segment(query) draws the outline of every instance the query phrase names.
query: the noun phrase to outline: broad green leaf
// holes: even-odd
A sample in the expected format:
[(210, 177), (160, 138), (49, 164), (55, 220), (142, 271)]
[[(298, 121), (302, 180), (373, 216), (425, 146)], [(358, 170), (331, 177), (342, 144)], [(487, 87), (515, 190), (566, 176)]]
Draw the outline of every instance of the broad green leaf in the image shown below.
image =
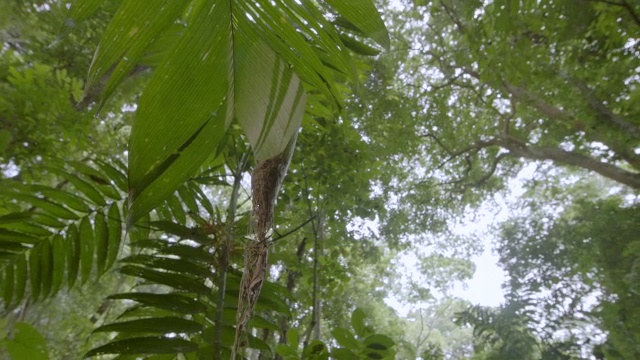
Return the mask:
[(202, 325), (194, 321), (176, 317), (161, 317), (155, 318), (141, 319), (108, 324), (97, 328), (93, 332), (110, 332), (133, 333), (157, 333), (161, 334), (176, 333), (194, 333), (202, 330)]
[(109, 178), (121, 191), (126, 192), (127, 190), (127, 182), (126, 175), (111, 165), (103, 161), (97, 160), (96, 159), (95, 163)]
[(13, 224), (19, 222), (23, 222), (23, 221), (31, 219), (33, 216), (33, 212), (30, 212), (27, 211), (23, 212), (15, 212), (0, 216), (0, 225)]
[(94, 232), (91, 225), (89, 218), (85, 217), (82, 220), (79, 226), (80, 252), (80, 272), (81, 284), (85, 284), (92, 272), (94, 260), (95, 244)]
[(177, 195), (178, 194), (174, 194), (167, 199), (167, 204), (174, 218), (177, 222), (182, 223), (186, 223), (186, 213), (183, 208), (180, 200)]
[(338, 349), (333, 349), (331, 354), (334, 359), (339, 360), (347, 360), (356, 359), (359, 357), (356, 353), (349, 349), (345, 348), (336, 348)]
[(0, 130), (0, 155), (4, 155), (4, 153), (7, 147), (11, 141), (12, 137), (11, 133), (9, 131), (2, 129), (4, 130)]
[(58, 218), (47, 214), (41, 213), (33, 213), (32, 216), (34, 221), (43, 225), (58, 229), (63, 228), (67, 225), (66, 224), (58, 219)]
[(275, 352), (286, 359), (292, 358), (297, 359), (299, 358), (296, 350), (291, 347), (287, 345), (278, 344), (275, 348)]
[(396, 344), (392, 339), (385, 335), (379, 334), (369, 335), (363, 342), (366, 347), (376, 350), (387, 350), (392, 348)]
[(160, 221), (171, 222), (174, 220), (170, 210), (168, 206), (167, 207), (166, 203), (160, 206), (155, 209), (155, 212), (159, 220)]
[(108, 239), (108, 243), (106, 267), (107, 269), (111, 267), (115, 262), (118, 256), (120, 249), (122, 238), (122, 218), (117, 204), (112, 204), (109, 209), (107, 215)]
[(191, 228), (184, 226), (180, 224), (169, 221), (152, 221), (150, 225), (167, 233), (175, 235), (183, 239), (190, 239), (198, 242), (207, 244), (211, 242), (211, 240), (208, 236), (203, 234), (199, 232), (197, 228)]
[[(109, 75), (105, 97), (144, 60), (152, 48), (159, 60), (140, 100), (130, 139), (128, 177), (129, 206), (127, 216), (129, 226), (158, 206), (190, 177), (194, 176), (206, 160), (214, 155), (233, 117), (237, 118), (250, 139), (258, 160), (271, 158), (292, 145), (305, 109), (305, 90), (302, 83), (340, 105), (340, 87), (333, 84), (334, 70), (342, 74), (355, 75), (355, 67), (332, 24), (327, 19), (325, 11), (312, 1), (260, 1), (212, 2), (206, 1), (180, 2), (165, 0), (151, 6), (138, 0), (123, 0), (109, 25), (94, 58), (90, 72), (89, 87)], [(378, 13), (369, 0), (357, 0), (353, 3), (329, 2), (337, 12), (384, 46), (388, 46), (388, 36)], [(97, 204), (103, 205), (88, 185), (77, 181), (76, 187)], [(171, 203), (175, 218), (182, 220), (181, 211)], [(115, 199), (115, 195), (102, 190), (104, 194)], [(192, 202), (188, 206), (193, 211)]]
[(274, 323), (266, 319), (259, 316), (254, 315), (248, 323), (248, 327), (253, 328), (269, 329), (275, 331), (280, 331), (280, 328)]
[(29, 255), (29, 280), (30, 284), (31, 292), (30, 296), (34, 301), (38, 299), (40, 295), (42, 287), (41, 264), (40, 254), (39, 247), (35, 246), (31, 251)]
[(109, 296), (109, 299), (126, 299), (136, 301), (145, 305), (180, 313), (188, 314), (203, 313), (206, 309), (205, 305), (196, 300), (195, 297), (190, 297), (186, 294), (171, 293), (167, 294), (139, 293), (127, 293), (123, 294), (117, 294)]
[(65, 163), (70, 165), (73, 169), (84, 175), (94, 183), (102, 185), (106, 185), (110, 183), (106, 176), (99, 171), (90, 166), (83, 162), (75, 161), (70, 161)]
[(38, 254), (40, 263), (41, 280), (42, 284), (41, 291), (42, 298), (48, 298), (51, 292), (52, 286), (53, 265), (52, 252), (51, 246), (49, 241), (44, 241), (35, 249)]
[(356, 53), (360, 55), (369, 56), (374, 56), (379, 54), (380, 52), (379, 50), (365, 44), (351, 37), (343, 34), (340, 38), (343, 44), (348, 48)]
[[(234, 341), (235, 332), (235, 328), (232, 326), (228, 326), (224, 325), (222, 329), (221, 343), (226, 347), (231, 347)], [(202, 334), (202, 338), (206, 339), (207, 342), (213, 344), (213, 340), (215, 339), (216, 330), (215, 327), (209, 327), (204, 330)]]
[(53, 237), (52, 242), (52, 258), (53, 262), (52, 271), (52, 287), (51, 292), (54, 296), (59, 290), (62, 284), (64, 278), (65, 270), (67, 267), (66, 257), (65, 240), (62, 235), (57, 234)]
[(101, 206), (105, 206), (107, 204), (102, 194), (98, 191), (94, 185), (74, 175), (66, 174), (66, 178), (72, 184), (82, 193), (90, 200), (94, 203)]
[(0, 228), (0, 241), (4, 241), (11, 242), (31, 244), (36, 244), (41, 243), (42, 239), (29, 235), (14, 231)]
[(167, 316), (175, 316), (175, 313), (165, 310), (158, 308), (142, 306), (134, 306), (129, 308), (117, 317), (118, 320), (134, 319), (147, 318), (151, 318)]
[(178, 189), (178, 193), (180, 197), (186, 206), (193, 215), (198, 215), (200, 211), (196, 201), (196, 196), (190, 189), (190, 188), (185, 185)]
[(287, 333), (287, 342), (293, 349), (297, 349), (299, 346), (299, 333), (297, 329), (296, 329), (291, 328)]
[(78, 230), (75, 225), (72, 224), (67, 231), (65, 244), (65, 248), (67, 263), (67, 279), (68, 287), (72, 288), (77, 280), (80, 266), (81, 248), (82, 244)]
[(66, 208), (62, 206), (45, 199), (42, 199), (32, 195), (23, 194), (12, 192), (7, 191), (12, 198), (19, 200), (41, 209), (59, 219), (64, 219), (75, 220), (79, 217), (74, 213)]
[(247, 347), (253, 349), (262, 350), (264, 353), (264, 351), (269, 352), (271, 351), (271, 347), (263, 340), (249, 333), (247, 338), (248, 342)]
[(162, 269), (169, 271), (197, 276), (205, 278), (211, 275), (211, 272), (208, 267), (202, 266), (192, 262), (188, 259), (179, 259), (142, 254), (130, 256), (121, 260), (122, 263), (130, 263), (143, 265), (149, 268)]
[(69, 10), (67, 22), (65, 24), (66, 26), (71, 27), (75, 27), (77, 22), (89, 18), (93, 13), (97, 11), (100, 6), (106, 2), (103, 0), (75, 0), (72, 4)]
[(134, 276), (148, 280), (154, 283), (163, 284), (178, 289), (195, 292), (195, 293), (203, 295), (210, 295), (211, 289), (203, 284), (203, 282), (187, 275), (171, 273), (144, 268), (139, 266), (125, 265), (120, 270), (121, 273), (128, 275)]
[(327, 345), (322, 342), (323, 341), (317, 340), (312, 340), (309, 344), (303, 351), (302, 358), (305, 359), (323, 360), (328, 359), (329, 355)]
[(55, 167), (50, 167), (49, 169), (50, 171), (63, 177), (90, 200), (95, 204), (102, 206), (106, 206), (106, 201), (101, 193), (94, 185), (82, 179), (76, 174), (72, 174), (63, 169)]
[(181, 1), (163, 0), (155, 3), (151, 7), (147, 2), (136, 0), (125, 0), (119, 7), (104, 33), (102, 42), (95, 53), (89, 74), (87, 85), (89, 87), (98, 82), (109, 72), (109, 78), (103, 94), (103, 99), (108, 98), (117, 86), (130, 74), (147, 50), (160, 36), (163, 32), (167, 30), (182, 13), (189, 2)]
[(161, 249), (159, 253), (166, 254), (175, 255), (181, 258), (187, 259), (193, 261), (199, 261), (209, 265), (214, 257), (214, 255), (208, 252), (206, 248), (202, 248), (186, 245), (179, 244), (177, 245), (172, 245)]
[(0, 275), (2, 297), (4, 304), (9, 305), (12, 301), (14, 293), (15, 281), (14, 266), (6, 266)]
[(5, 341), (6, 347), (12, 360), (48, 360), (49, 358), (48, 349), (44, 338), (37, 330), (27, 323), (19, 322), (15, 324), (13, 331), (13, 338)]
[(333, 336), (338, 343), (340, 345), (346, 348), (351, 349), (357, 350), (360, 346), (354, 335), (348, 330), (343, 328), (335, 328), (331, 332)]
[(130, 225), (159, 204), (199, 169), (202, 163), (213, 155), (229, 123), (228, 112), (234, 104), (228, 104), (224, 99), (229, 95), (230, 87), (228, 76), (231, 72), (231, 23), (220, 19), (230, 19), (230, 2), (197, 2), (193, 8), (189, 23), (180, 38), (149, 82), (140, 100), (130, 139), (129, 176), (130, 199), (129, 220)]
[[(130, 240), (132, 247), (137, 241), (144, 240), (149, 238), (150, 228), (149, 224), (150, 220), (150, 214), (147, 214), (140, 219), (137, 224), (132, 227), (128, 228), (128, 236)], [(126, 213), (126, 209), (123, 209), (123, 212)]]
[(214, 215), (213, 205), (206, 195), (200, 188), (199, 186), (193, 183), (188, 183), (188, 186), (193, 192), (196, 196), (196, 198), (201, 205), (206, 209), (210, 217)]
[(16, 261), (15, 270), (15, 293), (14, 291), (15, 304), (20, 303), (24, 296), (26, 288), (28, 274), (28, 270), (27, 261), (25, 256), (19, 256)]
[(106, 354), (160, 354), (187, 353), (195, 351), (199, 348), (197, 344), (180, 338), (156, 337), (141, 337), (114, 341), (94, 349), (88, 352), (84, 357), (89, 357)]
[(326, 0), (328, 4), (332, 7), (342, 16), (354, 25), (365, 34), (373, 39), (385, 48), (389, 50), (390, 44), (389, 35), (381, 17), (371, 0), (352, 0), (348, 1), (340, 0)]
[(0, 227), (5, 228), (10, 228), (15, 231), (23, 234), (29, 236), (45, 238), (53, 234), (52, 232), (45, 228), (41, 226), (28, 222), (18, 222), (11, 224), (0, 224)]
[(3, 253), (4, 256), (9, 259), (12, 259), (18, 254), (26, 252), (29, 248), (29, 247), (24, 245), (20, 243), (1, 241), (0, 242), (0, 249), (2, 249)]
[(261, 291), (260, 297), (256, 306), (256, 310), (263, 310), (276, 311), (280, 313), (288, 316), (292, 316), (291, 309), (287, 305), (282, 299), (271, 299), (263, 297)]
[[(326, 13), (321, 9), (311, 0), (301, 0), (301, 7), (298, 8), (297, 3), (289, 3), (290, 9), (286, 6), (280, 6), (289, 16), (291, 20), (298, 19), (304, 24), (313, 29), (312, 31), (305, 31), (304, 35), (308, 38), (310, 43), (318, 44), (315, 48), (317, 54), (326, 54), (325, 58), (330, 59), (324, 64), (329, 68), (331, 68), (346, 76), (350, 76), (357, 81), (358, 75), (358, 71), (347, 49), (343, 47), (336, 46), (339, 42), (339, 34), (337, 30), (329, 21), (325, 16)], [(282, 0), (280, 0), (275, 4), (283, 4)]]
[(366, 335), (366, 326), (364, 321), (365, 317), (365, 312), (358, 308), (354, 310), (351, 316), (351, 324), (355, 332), (358, 336), (362, 337)]
[(103, 273), (106, 269), (106, 262), (108, 254), (109, 238), (107, 223), (104, 213), (103, 214), (100, 210), (96, 215), (94, 219), (95, 234), (96, 260), (96, 265), (97, 271), (99, 275)]

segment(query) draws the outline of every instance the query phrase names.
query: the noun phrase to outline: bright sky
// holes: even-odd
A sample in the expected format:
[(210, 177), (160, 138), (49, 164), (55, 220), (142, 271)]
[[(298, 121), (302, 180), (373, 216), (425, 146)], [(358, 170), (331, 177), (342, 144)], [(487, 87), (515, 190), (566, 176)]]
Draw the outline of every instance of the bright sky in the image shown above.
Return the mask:
[[(486, 306), (497, 306), (504, 302), (504, 293), (501, 287), (505, 280), (505, 273), (498, 265), (498, 257), (492, 251), (495, 238), (491, 235), (490, 226), (505, 221), (509, 214), (509, 204), (514, 202), (524, 193), (523, 182), (531, 178), (537, 167), (536, 163), (529, 163), (509, 185), (509, 192), (506, 197), (498, 195), (491, 201), (487, 201), (471, 216), (461, 219), (459, 224), (454, 227), (454, 232), (459, 235), (482, 235), (484, 249), (483, 253), (472, 258), (476, 266), (476, 270), (472, 279), (465, 283), (457, 283), (452, 291), (452, 295), (465, 299), (474, 304)], [(411, 310), (412, 306), (407, 306), (401, 299), (393, 298), (386, 299), (387, 304), (397, 310), (400, 316), (405, 316)], [(406, 262), (407, 267), (411, 268), (415, 260), (407, 258), (401, 261)]]

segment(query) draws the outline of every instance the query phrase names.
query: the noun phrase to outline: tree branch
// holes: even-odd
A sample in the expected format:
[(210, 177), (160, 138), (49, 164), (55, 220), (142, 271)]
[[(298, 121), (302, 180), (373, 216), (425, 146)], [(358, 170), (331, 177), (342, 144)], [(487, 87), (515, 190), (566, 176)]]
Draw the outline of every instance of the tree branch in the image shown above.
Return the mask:
[(625, 119), (609, 110), (596, 96), (595, 92), (591, 89), (583, 82), (561, 71), (558, 75), (564, 79), (573, 84), (582, 94), (591, 108), (597, 113), (599, 120), (613, 125), (635, 137), (640, 138), (640, 128), (634, 124), (629, 122)]
[(550, 160), (572, 166), (578, 167), (595, 172), (610, 179), (626, 185), (635, 189), (640, 189), (640, 174), (625, 170), (615, 165), (608, 163), (599, 161), (590, 157), (574, 152), (566, 151), (558, 148), (538, 147), (527, 145), (513, 141), (504, 141), (500, 144), (514, 154), (524, 158), (536, 160)]
[(626, 0), (622, 0), (621, 2), (612, 1), (608, 0), (583, 0), (587, 2), (602, 3), (614, 6), (618, 6), (623, 8), (627, 11), (629, 15), (636, 24), (636, 25), (640, 26), (640, 17), (635, 11), (631, 4)]
[(283, 234), (282, 235), (278, 234), (278, 237), (273, 239), (272, 242), (274, 243), (279, 240), (284, 238), (294, 233), (312, 221), (317, 217), (314, 215), (299, 225)]
[[(590, 129), (585, 122), (574, 117), (575, 116), (567, 111), (552, 105), (525, 89), (503, 82), (504, 89), (510, 93), (515, 100), (526, 102), (539, 112), (544, 115), (552, 119), (558, 120), (566, 124), (576, 131), (581, 131), (587, 133), (593, 140), (601, 142), (636, 169), (640, 169), (640, 157), (627, 148), (620, 144), (612, 141), (599, 131), (587, 131)], [(605, 113), (598, 113), (602, 116), (607, 117), (612, 122), (620, 122), (619, 126), (624, 126), (625, 119), (612, 120), (607, 114), (608, 110), (605, 108), (600, 110)], [(629, 130), (634, 131), (631, 127)]]

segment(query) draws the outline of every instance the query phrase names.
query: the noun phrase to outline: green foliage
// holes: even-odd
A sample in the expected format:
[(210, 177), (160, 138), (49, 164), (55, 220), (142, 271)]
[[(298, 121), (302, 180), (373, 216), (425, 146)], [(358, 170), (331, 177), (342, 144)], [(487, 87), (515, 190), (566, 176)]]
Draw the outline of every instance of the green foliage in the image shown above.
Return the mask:
[[(21, 167), (21, 179), (26, 180), (31, 176), (40, 175), (37, 166), (50, 157), (80, 160), (87, 156), (86, 152), (89, 147), (93, 155), (103, 155), (122, 148), (123, 141), (121, 131), (127, 114), (95, 119), (85, 110), (91, 99), (82, 100), (86, 70), (90, 62), (90, 53), (97, 43), (98, 33), (104, 26), (104, 17), (101, 13), (89, 23), (78, 26), (64, 38), (58, 38), (62, 17), (68, 11), (64, 3), (47, 4), (42, 11), (33, 11), (40, 6), (30, 1), (3, 1), (3, 18), (0, 22), (0, 39), (4, 47), (0, 54), (0, 131), (5, 150), (0, 155), (3, 160), (3, 170), (9, 162)], [(119, 109), (122, 105), (122, 97), (117, 97), (105, 110)], [(123, 87), (119, 95), (127, 91), (127, 87)]]
[[(594, 193), (594, 189), (578, 187), (563, 194), (554, 194), (559, 204), (547, 204), (530, 201), (531, 213), (524, 218), (514, 217), (502, 226), (502, 237), (499, 248), (501, 262), (510, 276), (508, 287), (510, 299), (527, 305), (532, 317), (547, 324), (546, 332), (539, 334), (545, 342), (553, 342), (552, 334), (595, 323), (607, 336), (606, 345), (599, 346), (601, 353), (622, 358), (634, 358), (638, 353), (638, 316), (635, 289), (635, 275), (638, 256), (637, 250), (640, 212), (637, 205), (625, 204), (616, 196), (602, 199), (583, 199), (582, 195)], [(591, 349), (591, 338), (578, 336), (569, 341), (576, 343), (567, 353), (576, 353), (575, 348)], [(596, 304), (590, 304), (580, 299), (601, 298)], [(545, 194), (536, 194), (539, 200), (545, 199)]]
[(29, 324), (21, 322), (16, 324), (8, 338), (0, 340), (0, 343), (5, 346), (12, 360), (26, 360), (30, 359), (37, 360), (47, 360), (50, 358), (45, 340), (39, 332)]
[(351, 316), (352, 329), (340, 328), (334, 328), (331, 332), (332, 337), (338, 346), (330, 347), (322, 341), (315, 340), (306, 345), (300, 353), (299, 348), (299, 341), (296, 330), (291, 330), (287, 344), (278, 345), (275, 350), (277, 354), (281, 356), (285, 360), (310, 359), (308, 360), (335, 359), (339, 360), (356, 359), (395, 359), (395, 343), (392, 339), (385, 335), (375, 333), (373, 329), (365, 324), (365, 313), (360, 309), (356, 309)]
[[(296, 151), (284, 192), (279, 198), (267, 279), (248, 329), (246, 357), (264, 359), (450, 359), (575, 359), (593, 354), (602, 358), (638, 358), (638, 208), (628, 200), (599, 199), (605, 189), (619, 189), (605, 181), (600, 191), (571, 189), (551, 170), (534, 180), (521, 208), (530, 210), (502, 225), (499, 252), (510, 277), (508, 303), (499, 309), (472, 307), (457, 317), (463, 328), (454, 328), (449, 315), (468, 304), (451, 299), (433, 300), (433, 294), (473, 275), (469, 257), (479, 245), (445, 231), (454, 217), (502, 188), (525, 163), (519, 159), (547, 160), (592, 171), (633, 188), (638, 188), (637, 4), (621, 6), (603, 2), (533, 1), (407, 1), (401, 12), (385, 11), (385, 21), (397, 31), (390, 37), (372, 1), (161, 1), (152, 6), (141, 0), (77, 0), (68, 8), (65, 2), (4, 1), (0, 17), (0, 161), (3, 171), (0, 195), (0, 294), (8, 330), (3, 355), (26, 358), (76, 356), (163, 359), (229, 358), (234, 339), (244, 239), (251, 227), (247, 179), (252, 163)], [(408, 294), (399, 281), (394, 257), (417, 253), (421, 274), (410, 280)], [(426, 307), (401, 320), (384, 301), (393, 293)], [(599, 302), (590, 307), (574, 300), (596, 295)], [(587, 344), (586, 337), (606, 336), (606, 342)], [(101, 306), (71, 288), (94, 298), (107, 294)], [(431, 253), (410, 250), (427, 244)], [(360, 86), (353, 98), (346, 85)], [(367, 229), (373, 220), (381, 231)], [(470, 346), (472, 326), (476, 352)], [(88, 327), (95, 329), (85, 344)]]
[[(214, 155), (231, 121), (236, 118), (252, 144), (257, 160), (261, 161), (282, 153), (299, 127), (305, 107), (306, 92), (319, 92), (340, 107), (341, 96), (333, 79), (337, 76), (350, 76), (357, 70), (347, 51), (342, 50), (338, 28), (329, 22), (321, 10), (330, 11), (329, 6), (322, 9), (312, 2), (281, 1), (277, 3), (265, 1), (248, 1), (209, 3), (199, 1), (182, 3), (169, 2), (158, 5), (159, 11), (138, 0), (127, 0), (120, 5), (105, 33), (89, 73), (89, 86), (108, 74), (111, 67), (116, 66), (106, 86), (106, 97), (137, 66), (144, 65), (154, 67), (154, 73), (141, 97), (130, 141), (129, 169), (130, 203), (129, 220), (132, 224), (158, 205), (198, 170), (203, 163)], [(347, 23), (353, 22), (355, 27), (385, 46), (390, 45), (386, 29), (371, 2), (365, 0), (349, 5), (329, 2)], [(95, 9), (102, 0), (89, 0), (73, 5), (68, 20), (74, 24)], [(161, 53), (157, 63), (149, 63), (144, 57), (151, 52)], [(182, 26), (173, 26), (179, 20)], [(300, 82), (306, 83), (306, 91)]]
[(405, 129), (413, 129), (418, 139), (409, 134), (407, 146), (415, 148), (421, 145), (426, 157), (415, 161), (429, 170), (420, 182), (452, 189), (441, 196), (459, 195), (466, 204), (478, 201), (482, 192), (499, 190), (524, 162), (518, 160), (544, 161), (596, 173), (635, 189), (640, 188), (638, 153), (640, 133), (636, 69), (640, 63), (637, 44), (639, 5), (589, 1), (584, 4), (568, 1), (497, 1), (489, 3), (478, 1), (434, 1), (419, 7), (405, 0), (405, 8), (391, 15), (398, 37), (398, 51), (386, 53), (375, 67), (371, 85), (379, 91), (383, 87), (385, 96), (373, 96), (374, 105), (359, 118), (368, 137), (387, 137), (382, 131), (395, 125), (380, 124), (379, 118), (392, 118)]
[(476, 344), (476, 353), (485, 353), (485, 359), (540, 359), (537, 339), (531, 334), (530, 325), (527, 321), (526, 315), (520, 315), (508, 306), (499, 310), (477, 306), (473, 306), (457, 315), (456, 322), (460, 325), (468, 325), (473, 327)]
[[(77, 283), (83, 285), (92, 277), (98, 277), (114, 264), (119, 252), (122, 236), (122, 204), (117, 201), (122, 194), (112, 186), (112, 179), (103, 175), (95, 168), (82, 163), (71, 163), (71, 167), (50, 167), (49, 172), (58, 175), (63, 179), (55, 186), (20, 184), (13, 180), (3, 180), (5, 190), (0, 194), (2, 201), (0, 220), (0, 239), (2, 243), (2, 257), (0, 261), (0, 272), (2, 276), (2, 298), (4, 309), (18, 306), (26, 295), (32, 302), (54, 296), (63, 286), (70, 288)], [(124, 175), (113, 168), (114, 174)]]

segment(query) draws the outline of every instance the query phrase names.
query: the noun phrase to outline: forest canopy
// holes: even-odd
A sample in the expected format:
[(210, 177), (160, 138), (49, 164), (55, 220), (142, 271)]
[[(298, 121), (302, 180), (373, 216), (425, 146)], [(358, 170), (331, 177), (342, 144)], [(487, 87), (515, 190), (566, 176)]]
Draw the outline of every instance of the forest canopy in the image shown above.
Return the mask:
[[(549, 360), (640, 359), (640, 3), (628, 0), (379, 0), (202, 0), (149, 2), (140, 0), (0, 0), (0, 357), (15, 360), (95, 358), (102, 359), (298, 359)], [(482, 304), (456, 290), (477, 278), (477, 258), (491, 253), (504, 273), (502, 303)]]

